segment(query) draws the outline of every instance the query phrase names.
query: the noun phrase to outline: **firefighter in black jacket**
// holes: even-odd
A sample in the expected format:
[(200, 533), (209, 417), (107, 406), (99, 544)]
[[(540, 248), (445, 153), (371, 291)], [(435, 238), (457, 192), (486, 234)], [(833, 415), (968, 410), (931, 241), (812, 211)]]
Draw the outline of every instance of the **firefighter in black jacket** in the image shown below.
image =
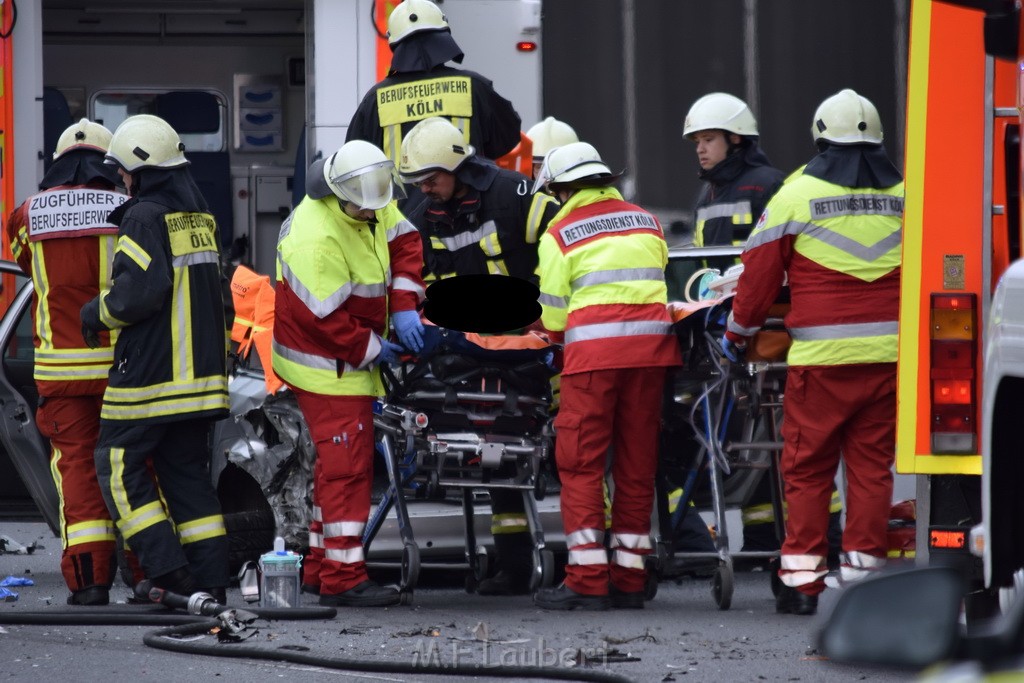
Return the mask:
[[(478, 158), (472, 145), (466, 145), (460, 131), (446, 119), (433, 116), (418, 123), (403, 140), (399, 171), (403, 181), (417, 187), (424, 196), (406, 211), (407, 218), (421, 231), (424, 250), (424, 279), (428, 282), (453, 276), (490, 274), (505, 275), (536, 282), (537, 248), (539, 238), (558, 209), (556, 199), (544, 193), (531, 194), (531, 183), (525, 175), (498, 167), (488, 160)], [(492, 532), (497, 553), (497, 574), (479, 584), (478, 593), (491, 595), (527, 594), (529, 589), (533, 545), (520, 491), (491, 490)]]
[[(111, 287), (82, 307), (83, 337), (93, 346), (98, 330), (118, 330), (114, 359), (102, 405), (100, 434), (96, 452), (97, 475), (108, 508), (127, 544), (134, 550), (146, 575), (157, 586), (185, 595), (204, 589), (222, 602), (228, 581), (228, 544), (219, 502), (209, 474), (208, 434), (212, 421), (228, 415), (225, 326), (217, 225), (189, 172), (179, 136), (166, 122), (156, 116), (140, 115), (127, 118), (113, 133), (106, 161), (117, 166), (131, 198), (108, 217), (119, 229), (113, 262)], [(150, 466), (160, 484), (153, 482)]]
[(373, 143), (398, 165), (403, 136), (419, 121), (432, 116), (443, 116), (457, 126), (467, 144), (473, 145), (484, 157), (497, 159), (512, 150), (520, 141), (521, 119), (511, 103), (496, 93), (490, 80), (477, 73), (446, 66), (449, 61), (462, 63), (463, 53), (452, 37), (447, 19), (438, 7), (428, 0), (405, 0), (392, 11), (388, 20), (388, 39), (393, 55), (389, 74), (366, 94), (349, 124), (346, 141), (360, 139)]

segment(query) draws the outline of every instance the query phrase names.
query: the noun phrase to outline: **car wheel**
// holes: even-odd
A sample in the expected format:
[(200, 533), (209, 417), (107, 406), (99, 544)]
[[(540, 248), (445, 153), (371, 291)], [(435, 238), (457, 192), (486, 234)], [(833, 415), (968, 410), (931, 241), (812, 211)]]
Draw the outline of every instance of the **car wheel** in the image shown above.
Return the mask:
[(220, 475), (217, 488), (229, 544), (229, 569), (231, 576), (235, 576), (245, 561), (257, 561), (260, 555), (272, 549), (276, 531), (276, 520), (272, 510), (257, 482), (245, 471), (233, 464), (228, 464)]

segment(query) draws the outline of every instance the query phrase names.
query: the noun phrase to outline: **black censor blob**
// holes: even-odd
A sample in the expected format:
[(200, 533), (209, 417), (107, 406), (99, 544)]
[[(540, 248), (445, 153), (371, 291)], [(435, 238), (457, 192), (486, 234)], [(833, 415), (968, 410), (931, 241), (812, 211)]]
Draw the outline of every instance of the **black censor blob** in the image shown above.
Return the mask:
[(458, 331), (480, 333), (500, 333), (519, 329), (528, 326), (540, 317), (539, 288), (526, 280), (504, 275), (461, 275), (439, 280), (428, 286), (423, 309), (424, 316), (435, 325)]

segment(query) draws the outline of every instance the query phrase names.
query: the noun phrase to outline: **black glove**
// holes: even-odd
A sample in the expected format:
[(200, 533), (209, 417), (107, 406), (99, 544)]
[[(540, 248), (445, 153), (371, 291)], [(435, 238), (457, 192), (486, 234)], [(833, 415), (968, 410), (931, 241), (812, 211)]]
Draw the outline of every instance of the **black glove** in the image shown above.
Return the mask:
[(87, 326), (83, 324), (82, 329), (82, 335), (84, 340), (88, 347), (94, 349), (99, 347), (101, 343), (98, 333)]

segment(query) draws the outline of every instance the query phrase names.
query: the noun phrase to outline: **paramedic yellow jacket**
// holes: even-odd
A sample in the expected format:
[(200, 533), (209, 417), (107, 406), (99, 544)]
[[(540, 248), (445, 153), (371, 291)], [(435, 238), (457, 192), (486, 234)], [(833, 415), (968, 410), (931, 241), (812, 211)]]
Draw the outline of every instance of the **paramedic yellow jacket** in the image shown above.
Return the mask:
[(563, 374), (568, 375), (596, 370), (635, 367), (659, 367), (680, 365), (681, 357), (666, 307), (667, 293), (664, 275), (668, 251), (661, 226), (655, 217), (641, 208), (624, 201), (614, 188), (589, 188), (576, 192), (562, 207), (540, 240), (539, 266), (542, 312), (542, 322), (549, 331), (565, 331)]
[(278, 266), (272, 353), (273, 370), (289, 385), (313, 393), (328, 395), (377, 396), (383, 393), (379, 371), (373, 362), (381, 350), (381, 338), (387, 335), (389, 312), (414, 309), (423, 296), (421, 239), (414, 226), (405, 219), (394, 202), (376, 212), (376, 226), (345, 215), (334, 194), (319, 200), (306, 196), (283, 225), (278, 245)]

